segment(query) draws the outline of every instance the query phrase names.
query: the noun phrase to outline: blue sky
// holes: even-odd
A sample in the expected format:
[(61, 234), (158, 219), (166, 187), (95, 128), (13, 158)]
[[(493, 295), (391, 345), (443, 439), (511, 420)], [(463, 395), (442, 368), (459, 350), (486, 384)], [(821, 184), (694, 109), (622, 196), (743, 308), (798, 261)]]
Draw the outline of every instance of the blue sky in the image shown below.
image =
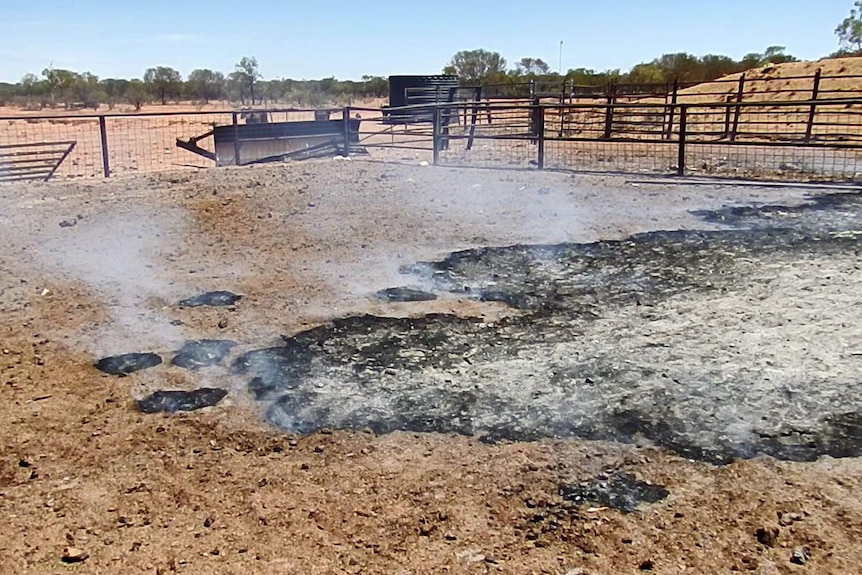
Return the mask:
[(99, 2), (86, 0), (0, 0), (0, 81), (18, 81), (25, 72), (39, 73), (48, 66), (91, 72), (101, 77), (140, 77), (148, 66), (168, 65), (185, 74), (198, 67), (230, 72), (242, 55), (257, 57), (264, 78), (322, 78), (358, 79), (363, 75), (438, 73), (454, 52), (464, 49), (483, 48), (501, 52), (511, 63), (525, 56), (544, 58), (555, 70), (559, 64), (559, 42), (563, 41), (563, 68), (625, 68), (668, 52), (715, 53), (738, 57), (775, 45), (786, 45), (789, 52), (803, 59), (816, 59), (837, 49), (834, 28), (849, 12), (852, 0), (617, 0), (613, 1), (491, 0), (468, 2), (449, 0), (350, 0), (224, 2), (219, 0), (156, 0)]

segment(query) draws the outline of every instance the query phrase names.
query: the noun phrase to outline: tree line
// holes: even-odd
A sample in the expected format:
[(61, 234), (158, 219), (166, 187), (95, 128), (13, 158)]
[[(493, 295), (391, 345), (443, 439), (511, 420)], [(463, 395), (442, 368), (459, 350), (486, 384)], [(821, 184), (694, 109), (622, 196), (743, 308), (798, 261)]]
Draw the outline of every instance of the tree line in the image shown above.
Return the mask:
[(140, 79), (99, 78), (90, 72), (78, 72), (50, 67), (42, 71), (40, 75), (28, 73), (16, 84), (0, 83), (0, 105), (17, 105), (33, 109), (38, 109), (62, 106), (67, 109), (86, 108), (98, 109), (102, 104), (111, 109), (120, 104), (131, 104), (137, 111), (150, 102), (165, 104), (170, 102), (191, 101), (203, 104), (220, 101), (238, 102), (242, 105), (281, 104), (312, 107), (340, 103), (357, 99), (380, 98), (388, 94), (388, 79), (375, 76), (364, 76), (361, 81), (344, 81), (331, 78), (316, 80), (271, 79), (263, 81), (256, 58), (244, 57), (236, 65), (234, 71), (228, 74), (208, 69), (195, 69), (184, 78), (180, 72), (168, 66), (159, 66), (147, 69)]
[(703, 82), (771, 63), (775, 64), (798, 61), (795, 57), (786, 53), (783, 46), (768, 47), (763, 53), (752, 53), (739, 60), (720, 55), (697, 56), (686, 53), (666, 54), (647, 63), (638, 64), (626, 72), (616, 69), (601, 71), (584, 68), (570, 69), (563, 74), (551, 70), (550, 66), (540, 58), (525, 57), (514, 64), (510, 69), (506, 60), (498, 53), (481, 49), (457, 52), (444, 69), (444, 73), (457, 75), (463, 85), (482, 86), (492, 85), (499, 89), (536, 80), (548, 83), (559, 83), (566, 82), (582, 86), (601, 86), (613, 82), (634, 84), (679, 82)]
[[(388, 79), (376, 76), (365, 76), (359, 81), (347, 81), (328, 78), (312, 80), (275, 79), (263, 81), (255, 57), (243, 57), (229, 75), (208, 69), (196, 69), (184, 77), (179, 71), (167, 66), (148, 68), (140, 79), (99, 78), (95, 74), (48, 67), (39, 75), (28, 73), (17, 84), (0, 84), (0, 105), (16, 105), (32, 109), (63, 107), (67, 109), (107, 107), (111, 109), (120, 104), (129, 104), (139, 111), (145, 103), (196, 102), (203, 104), (221, 101), (237, 102), (243, 105), (284, 105), (307, 106), (337, 105), (360, 99), (381, 98), (388, 94)], [(696, 82), (705, 81), (765, 64), (797, 61), (793, 56), (786, 54), (783, 47), (769, 47), (761, 54), (750, 54), (738, 61), (726, 56), (709, 55), (700, 57), (684, 53), (664, 55), (648, 63), (638, 64), (626, 73), (616, 70), (597, 71), (584, 68), (570, 69), (563, 75), (551, 71), (550, 66), (540, 58), (524, 57), (509, 69), (506, 59), (498, 53), (480, 49), (457, 52), (444, 69), (444, 73), (458, 75), (463, 85), (494, 85), (505, 88), (535, 80), (551, 83), (571, 82), (577, 85), (599, 86), (610, 83), (654, 83), (671, 81)]]

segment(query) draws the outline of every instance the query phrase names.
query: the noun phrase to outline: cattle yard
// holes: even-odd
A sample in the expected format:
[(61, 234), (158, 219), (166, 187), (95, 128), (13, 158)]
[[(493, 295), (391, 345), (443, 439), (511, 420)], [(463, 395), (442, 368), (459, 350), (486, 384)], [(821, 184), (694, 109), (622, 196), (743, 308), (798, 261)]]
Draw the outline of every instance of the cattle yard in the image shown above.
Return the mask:
[[(42, 573), (59, 569), (161, 573), (535, 573), (597, 575), (612, 573), (850, 573), (862, 562), (862, 512), (854, 500), (862, 485), (862, 402), (859, 398), (860, 327), (852, 315), (862, 301), (862, 195), (856, 185), (862, 98), (704, 102), (647, 93), (630, 100), (560, 102), (533, 86), (526, 101), (506, 95), (380, 108), (2, 118), (0, 146), (16, 147), (0, 193), (4, 246), (0, 254), (0, 361), (5, 409), (0, 414), (0, 573)], [(662, 178), (679, 175), (746, 177), (746, 181)]]

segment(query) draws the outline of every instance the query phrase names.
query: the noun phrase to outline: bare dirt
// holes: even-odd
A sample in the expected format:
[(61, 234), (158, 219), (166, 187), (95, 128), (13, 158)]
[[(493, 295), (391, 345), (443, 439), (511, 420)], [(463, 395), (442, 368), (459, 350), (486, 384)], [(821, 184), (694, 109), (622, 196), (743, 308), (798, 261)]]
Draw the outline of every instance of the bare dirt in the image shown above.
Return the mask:
[[(0, 414), (0, 568), (5, 573), (580, 573), (854, 573), (862, 562), (859, 459), (822, 448), (831, 437), (857, 447), (860, 275), (858, 198), (811, 199), (801, 190), (707, 186), (633, 186), (612, 178), (321, 161), (308, 163), (0, 188), (4, 242), (0, 251), (0, 362), (5, 409)], [(276, 372), (270, 394), (256, 394), (240, 358), (265, 348), (314, 352), (306, 372)], [(225, 389), (229, 393), (213, 408), (170, 414), (141, 414), (136, 402), (159, 390)], [(169, 361), (185, 343), (203, 338), (238, 342), (222, 364), (190, 371)], [(99, 358), (131, 352), (157, 352), (165, 362), (120, 378), (96, 370)], [(244, 297), (228, 307), (179, 307), (177, 301), (211, 290), (229, 290)], [(402, 285), (437, 295), (435, 300), (399, 303), (376, 297), (377, 291)], [(274, 404), (304, 423), (272, 416)]]

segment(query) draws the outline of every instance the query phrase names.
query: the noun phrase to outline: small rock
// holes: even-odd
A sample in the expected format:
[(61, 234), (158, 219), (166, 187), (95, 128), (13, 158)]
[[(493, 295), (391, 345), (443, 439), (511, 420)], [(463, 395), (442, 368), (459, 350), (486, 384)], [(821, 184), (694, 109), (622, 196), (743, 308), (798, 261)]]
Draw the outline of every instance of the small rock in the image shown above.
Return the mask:
[(784, 526), (789, 526), (796, 522), (803, 520), (803, 515), (798, 513), (779, 513), (779, 525)]
[(758, 542), (770, 548), (775, 546), (779, 533), (779, 529), (776, 527), (761, 527), (756, 530), (755, 534)]
[(228, 327), (228, 321), (225, 319), (223, 319), (218, 322), (217, 327), (220, 329), (224, 329)]
[(59, 225), (62, 228), (68, 228), (73, 227), (77, 224), (77, 220), (67, 220), (60, 222)]
[(652, 561), (648, 559), (649, 560), (642, 561), (639, 566), (639, 570), (644, 571), (651, 571), (654, 569), (654, 565)]
[(228, 394), (227, 390), (216, 388), (201, 388), (190, 391), (168, 390), (157, 391), (143, 399), (136, 402), (139, 411), (150, 414), (159, 412), (172, 413), (179, 411), (192, 411), (217, 405)]
[(779, 170), (785, 172), (798, 172), (803, 171), (802, 167), (796, 164), (790, 163), (783, 163), (779, 166)]
[(419, 164), (419, 166), (424, 167), (426, 167), (430, 165), (430, 163), (426, 161), (421, 161)]
[(216, 291), (208, 292), (193, 297), (182, 300), (177, 304), (181, 307), (197, 307), (204, 306), (225, 307), (233, 305), (244, 296), (223, 290)]
[(810, 557), (810, 552), (808, 548), (800, 546), (794, 549), (790, 560), (791, 563), (799, 565), (805, 565)]
[(323, 453), (324, 451), (324, 447), (320, 445), (318, 445), (313, 448), (314, 453)]
[(152, 368), (162, 363), (162, 359), (158, 354), (152, 353), (130, 353), (117, 356), (107, 357), (99, 360), (95, 365), (96, 368), (105, 373), (112, 375), (126, 375), (140, 370)]
[(63, 554), (61, 560), (65, 563), (79, 563), (85, 561), (89, 557), (88, 553), (81, 549), (74, 547), (67, 547), (63, 549)]
[(380, 290), (374, 294), (379, 299), (394, 302), (415, 302), (432, 301), (437, 299), (437, 295), (421, 290), (408, 287), (396, 287)]

